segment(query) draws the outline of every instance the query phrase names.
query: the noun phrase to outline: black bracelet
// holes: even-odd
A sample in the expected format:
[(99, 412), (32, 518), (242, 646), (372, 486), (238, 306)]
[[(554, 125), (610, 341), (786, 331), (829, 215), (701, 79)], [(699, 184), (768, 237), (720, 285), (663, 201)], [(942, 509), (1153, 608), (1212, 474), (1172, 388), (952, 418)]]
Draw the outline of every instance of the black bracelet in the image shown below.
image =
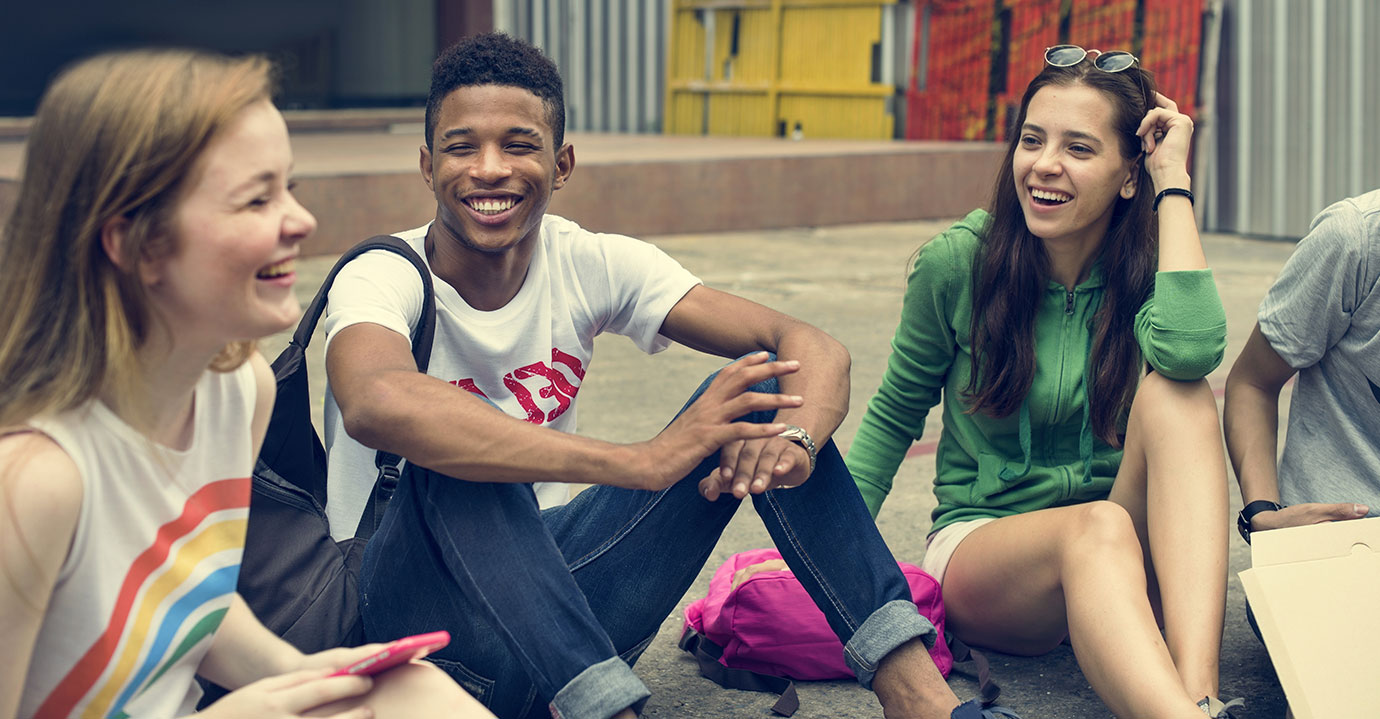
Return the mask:
[(1183, 188), (1171, 187), (1163, 190), (1158, 193), (1155, 198), (1152, 205), (1152, 212), (1157, 212), (1159, 204), (1166, 196), (1173, 195), (1179, 195), (1187, 198), (1191, 206), (1194, 202), (1194, 195), (1190, 190)]

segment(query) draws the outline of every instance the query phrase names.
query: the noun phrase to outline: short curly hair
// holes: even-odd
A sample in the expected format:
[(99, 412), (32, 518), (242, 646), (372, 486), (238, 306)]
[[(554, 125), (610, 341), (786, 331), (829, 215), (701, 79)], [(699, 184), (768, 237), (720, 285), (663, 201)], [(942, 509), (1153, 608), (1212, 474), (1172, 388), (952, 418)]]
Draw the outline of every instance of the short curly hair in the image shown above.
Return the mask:
[(425, 117), (426, 144), (430, 150), (442, 101), (454, 90), (461, 87), (483, 85), (497, 85), (517, 87), (531, 92), (543, 101), (547, 111), (547, 120), (553, 132), (556, 149), (563, 145), (565, 114), (562, 79), (556, 66), (541, 50), (527, 42), (500, 32), (492, 32), (465, 38), (443, 51), (434, 62)]

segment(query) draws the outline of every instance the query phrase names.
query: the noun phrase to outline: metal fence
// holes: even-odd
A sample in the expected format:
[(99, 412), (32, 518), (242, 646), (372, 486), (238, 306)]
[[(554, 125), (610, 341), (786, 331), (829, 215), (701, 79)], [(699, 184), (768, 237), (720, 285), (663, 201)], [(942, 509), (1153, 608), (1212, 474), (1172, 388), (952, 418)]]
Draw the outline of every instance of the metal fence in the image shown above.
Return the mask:
[(1053, 45), (1068, 43), (1105, 50), (1127, 50), (1139, 57), (1144, 67), (1153, 71), (1159, 89), (1177, 102), (1191, 116), (1197, 106), (1202, 0), (932, 0), (922, 1), (915, 19), (915, 39), (912, 51), (913, 82), (907, 85), (908, 119), (905, 136), (914, 139), (971, 140), (1004, 140), (1029, 82), (1044, 68), (1044, 50)]
[(1204, 227), (1212, 230), (1269, 236), (1299, 237), (1306, 233), (1311, 218), (1330, 203), (1380, 186), (1380, 81), (1375, 72), (1380, 63), (1380, 4), (1372, 0), (1227, 0), (1223, 3), (1214, 141), (1199, 150), (1209, 152), (1206, 177), (1194, 177), (1207, 198)]
[(665, 73), (669, 3), (664, 0), (494, 0), (495, 28), (527, 40), (541, 48), (557, 63), (566, 85), (567, 129), (578, 131), (614, 132), (660, 132), (663, 126), (662, 107), (665, 96)]

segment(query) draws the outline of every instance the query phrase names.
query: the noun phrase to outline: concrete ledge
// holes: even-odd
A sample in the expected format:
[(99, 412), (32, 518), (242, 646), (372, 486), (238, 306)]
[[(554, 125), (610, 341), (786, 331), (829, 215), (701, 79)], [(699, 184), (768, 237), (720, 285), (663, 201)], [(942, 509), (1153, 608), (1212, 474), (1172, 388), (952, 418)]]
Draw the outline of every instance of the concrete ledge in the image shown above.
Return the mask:
[(646, 235), (752, 230), (957, 217), (986, 202), (992, 178), (1001, 160), (1001, 148), (952, 146), (909, 151), (902, 146), (883, 152), (827, 156), (783, 156), (597, 165), (578, 169), (570, 183), (553, 197), (552, 210), (594, 230)]
[[(986, 203), (1004, 147), (990, 143), (965, 143), (804, 140), (797, 142), (769, 139), (586, 134), (572, 133), (567, 137), (576, 149), (576, 170), (570, 182), (553, 196), (551, 211), (577, 221), (588, 229), (642, 236), (735, 230), (742, 231), (956, 217)], [(434, 215), (435, 201), (418, 172), (420, 130), (403, 122), (400, 132), (337, 129), (327, 132), (293, 131), (300, 201), (318, 217), (319, 229), (302, 250), (309, 255), (339, 253), (364, 237), (421, 225)], [(16, 199), (21, 144), (0, 142), (0, 217), (7, 217)], [(371, 120), (393, 122), (402, 118), (381, 113)]]

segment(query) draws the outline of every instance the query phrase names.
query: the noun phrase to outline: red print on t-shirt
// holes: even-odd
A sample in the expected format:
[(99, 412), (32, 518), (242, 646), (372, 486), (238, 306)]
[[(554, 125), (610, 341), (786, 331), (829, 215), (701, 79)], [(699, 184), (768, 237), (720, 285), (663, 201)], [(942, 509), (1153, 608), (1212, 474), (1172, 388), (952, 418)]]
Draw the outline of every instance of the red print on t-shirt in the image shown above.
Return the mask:
[[(502, 379), (503, 384), (526, 412), (525, 420), (536, 425), (553, 421), (570, 408), (585, 373), (580, 359), (553, 347), (550, 365), (539, 361), (515, 369), (505, 374)], [(451, 383), (478, 395), (487, 397), (472, 379), (453, 380)], [(538, 399), (555, 401), (555, 407), (545, 411), (538, 403)], [(557, 365), (563, 365), (573, 377), (569, 377)], [(551, 402), (544, 402), (548, 407)]]

